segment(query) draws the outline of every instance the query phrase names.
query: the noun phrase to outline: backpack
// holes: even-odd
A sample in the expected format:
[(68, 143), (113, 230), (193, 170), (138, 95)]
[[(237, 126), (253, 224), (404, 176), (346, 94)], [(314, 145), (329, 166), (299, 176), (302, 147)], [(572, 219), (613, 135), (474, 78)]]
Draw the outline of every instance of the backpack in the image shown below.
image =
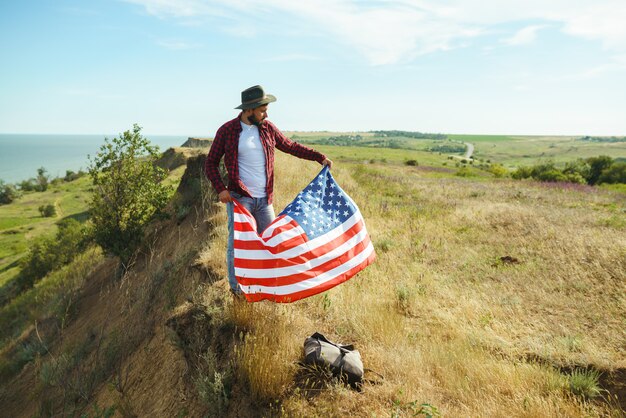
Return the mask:
[(304, 348), (305, 364), (318, 366), (330, 369), (334, 376), (339, 377), (354, 387), (361, 383), (364, 372), (364, 368), (359, 351), (355, 350), (353, 345), (341, 345), (331, 342), (321, 334), (317, 332), (305, 339)]

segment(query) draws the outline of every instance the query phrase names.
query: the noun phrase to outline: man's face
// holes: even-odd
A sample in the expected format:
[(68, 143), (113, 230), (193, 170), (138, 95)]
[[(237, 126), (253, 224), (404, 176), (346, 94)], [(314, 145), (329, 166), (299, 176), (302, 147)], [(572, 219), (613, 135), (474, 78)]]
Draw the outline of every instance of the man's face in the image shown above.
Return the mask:
[(267, 109), (268, 109), (268, 105), (266, 104), (253, 109), (252, 110), (252, 114), (248, 117), (249, 121), (255, 125), (260, 126), (268, 116)]

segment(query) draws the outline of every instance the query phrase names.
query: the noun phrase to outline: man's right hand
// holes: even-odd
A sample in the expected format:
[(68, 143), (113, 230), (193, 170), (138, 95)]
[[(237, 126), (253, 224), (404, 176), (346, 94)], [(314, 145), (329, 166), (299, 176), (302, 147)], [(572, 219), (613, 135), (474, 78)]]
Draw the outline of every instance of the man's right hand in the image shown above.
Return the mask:
[(225, 191), (220, 192), (218, 196), (220, 202), (225, 203), (232, 202), (232, 198), (229, 191), (227, 190), (223, 190)]

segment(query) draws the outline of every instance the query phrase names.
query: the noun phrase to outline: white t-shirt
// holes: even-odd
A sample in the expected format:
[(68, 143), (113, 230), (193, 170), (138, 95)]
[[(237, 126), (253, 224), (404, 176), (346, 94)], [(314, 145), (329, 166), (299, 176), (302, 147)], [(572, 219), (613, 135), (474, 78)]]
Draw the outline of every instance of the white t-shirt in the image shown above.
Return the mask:
[(238, 145), (238, 157), (239, 175), (242, 182), (249, 190), (252, 197), (257, 198), (261, 198), (266, 196), (266, 161), (264, 151), (260, 139), (258, 127), (254, 125), (250, 125), (240, 122), (242, 127)]

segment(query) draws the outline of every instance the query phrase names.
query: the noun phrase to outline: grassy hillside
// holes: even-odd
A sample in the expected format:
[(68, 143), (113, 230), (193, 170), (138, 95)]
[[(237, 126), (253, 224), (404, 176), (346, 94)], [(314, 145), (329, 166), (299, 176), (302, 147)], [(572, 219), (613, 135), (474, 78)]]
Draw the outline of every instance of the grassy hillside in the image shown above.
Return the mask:
[[(360, 206), (378, 254), (378, 261), (351, 281), (320, 296), (291, 305), (279, 306), (266, 303), (233, 307), (225, 311), (240, 328), (249, 331), (238, 346), (240, 372), (262, 399), (281, 399), (281, 412), (288, 416), (373, 416), (411, 415), (422, 402), (435, 407), (444, 416), (599, 416), (614, 413), (617, 401), (612, 397), (623, 383), (626, 358), (623, 349), (626, 319), (626, 241), (624, 237), (624, 195), (593, 189), (574, 190), (506, 180), (479, 180), (391, 164), (355, 164), (339, 160), (332, 173)], [(367, 386), (363, 393), (356, 393), (338, 385), (319, 392), (298, 386), (296, 364), (304, 337), (317, 330), (338, 341), (357, 344), (367, 366), (386, 376), (382, 384)], [(315, 174), (317, 167), (289, 158), (278, 159), (276, 207), (282, 208)], [(218, 211), (215, 242), (207, 243), (201, 261), (223, 277), (224, 215)], [(608, 404), (578, 396), (594, 379), (596, 369), (609, 392), (601, 391)]]
[[(497, 179), (477, 168), (458, 169), (436, 154), (413, 150), (320, 146), (335, 162), (332, 175), (360, 207), (378, 256), (374, 264), (347, 282), (323, 294), (291, 304), (238, 303), (229, 298), (224, 259), (227, 232), (225, 210), (199, 176), (201, 161), (196, 161), (183, 178), (173, 207), (188, 209), (152, 226), (145, 248), (132, 269), (121, 277), (116, 273), (115, 260), (100, 260), (97, 252), (67, 267), (77, 279), (63, 289), (60, 309), (32, 315), (39, 321), (0, 354), (20, 353), (33, 359), (16, 377), (0, 384), (0, 402), (11, 416), (103, 416), (107, 411), (119, 416), (332, 416), (486, 416), (553, 417), (623, 416), (626, 360), (623, 343), (626, 339), (626, 194), (605, 189)], [(320, 374), (298, 367), (304, 338), (317, 331), (338, 342), (356, 344), (367, 367), (381, 374), (357, 392), (337, 383), (320, 381)], [(277, 153), (275, 208), (279, 211), (318, 173), (319, 165)], [(406, 159), (417, 159), (419, 166), (405, 166)]]
[[(0, 205), (0, 293), (2, 287), (16, 276), (19, 271), (18, 260), (28, 251), (28, 243), (38, 236), (45, 235), (53, 235), (56, 230), (56, 223), (66, 217), (72, 217), (82, 221), (86, 220), (87, 216), (86, 212), (88, 203), (91, 184), (90, 179), (86, 176), (70, 182), (61, 182), (50, 185), (46, 192), (28, 192), (11, 204), (5, 205)], [(42, 217), (38, 209), (42, 205), (53, 204), (56, 209), (57, 215), (53, 217)]]

